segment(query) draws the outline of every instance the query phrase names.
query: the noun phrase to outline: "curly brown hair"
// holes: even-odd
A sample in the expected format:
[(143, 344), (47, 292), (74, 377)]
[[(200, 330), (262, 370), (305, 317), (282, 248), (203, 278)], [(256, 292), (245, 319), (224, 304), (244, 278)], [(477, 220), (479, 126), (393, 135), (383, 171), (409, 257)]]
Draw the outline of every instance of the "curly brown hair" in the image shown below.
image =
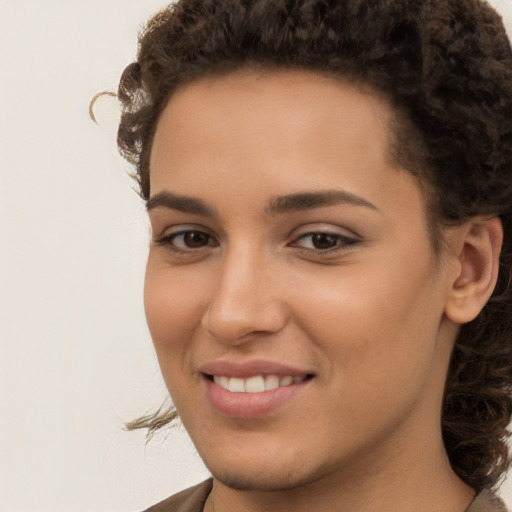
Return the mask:
[[(346, 77), (368, 85), (384, 94), (396, 109), (394, 157), (426, 186), (434, 235), (443, 224), (461, 222), (480, 214), (498, 215), (505, 233), (497, 286), (490, 301), (475, 320), (462, 326), (452, 356), (443, 403), (442, 430), (448, 456), (456, 475), (476, 490), (497, 485), (512, 463), (507, 447), (508, 427), (512, 413), (512, 54), (500, 16), (483, 0), (180, 0), (152, 18), (140, 35), (137, 61), (126, 67), (117, 92), (123, 109), (117, 140), (121, 154), (134, 165), (142, 199), (148, 200), (150, 191), (149, 157), (157, 120), (175, 88), (211, 73), (227, 73), (244, 67), (299, 68)], [(148, 428), (150, 434), (176, 417), (176, 412), (171, 409), (133, 421), (128, 428)], [(439, 246), (439, 236), (433, 236), (434, 246)]]

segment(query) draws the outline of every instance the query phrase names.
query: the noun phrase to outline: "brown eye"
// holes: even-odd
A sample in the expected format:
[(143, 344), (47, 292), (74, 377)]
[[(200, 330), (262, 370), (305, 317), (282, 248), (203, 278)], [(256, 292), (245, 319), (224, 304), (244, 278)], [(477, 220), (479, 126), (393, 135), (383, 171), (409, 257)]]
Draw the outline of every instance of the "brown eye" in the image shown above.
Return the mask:
[(319, 253), (324, 253), (329, 254), (332, 252), (341, 251), (357, 244), (358, 240), (338, 233), (317, 231), (319, 232), (309, 232), (301, 236), (290, 245), (293, 247), (298, 247), (302, 249)]
[(171, 233), (156, 241), (156, 243), (176, 252), (191, 252), (212, 246), (217, 246), (218, 244), (214, 237), (205, 232), (197, 230), (188, 230), (180, 232)]
[(325, 250), (330, 249), (337, 246), (340, 241), (340, 236), (326, 233), (316, 233), (312, 235), (311, 242), (315, 249), (320, 250)]
[[(185, 233), (180, 236), (183, 237), (183, 243), (186, 247), (191, 249), (204, 247), (208, 245), (211, 237), (207, 234), (203, 232), (195, 231), (190, 231)], [(179, 234), (176, 238), (180, 238)]]

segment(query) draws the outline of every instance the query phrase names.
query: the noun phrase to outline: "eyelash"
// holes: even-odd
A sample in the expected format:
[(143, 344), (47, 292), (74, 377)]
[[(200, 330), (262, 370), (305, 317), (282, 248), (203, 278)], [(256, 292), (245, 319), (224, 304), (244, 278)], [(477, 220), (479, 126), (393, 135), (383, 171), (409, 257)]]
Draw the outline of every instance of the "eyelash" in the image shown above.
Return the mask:
[(193, 253), (197, 253), (209, 247), (216, 246), (218, 244), (211, 244), (209, 243), (203, 246), (195, 248), (185, 247), (178, 247), (172, 243), (180, 237), (184, 237), (189, 234), (199, 235), (208, 237), (209, 242), (215, 239), (211, 235), (203, 231), (195, 229), (188, 229), (177, 232), (168, 234), (154, 241), (157, 244), (165, 247), (169, 250), (175, 253), (184, 255)]
[[(323, 256), (348, 250), (358, 244), (359, 240), (341, 234), (325, 231), (312, 231), (298, 236), (295, 240), (288, 245), (291, 247), (297, 247), (300, 251), (310, 255)], [(218, 242), (212, 244), (211, 241), (215, 240), (213, 236), (204, 231), (196, 229), (188, 229), (168, 234), (156, 240), (155, 243), (166, 248), (176, 254), (183, 255), (197, 254), (211, 247), (219, 246)], [(330, 237), (335, 242), (335, 246), (324, 249), (320, 249), (313, 247), (307, 248), (297, 245), (299, 241), (314, 237), (316, 236)], [(173, 244), (179, 237), (184, 237), (190, 234), (204, 236), (208, 237), (208, 243), (199, 247), (194, 248), (188, 247), (179, 247)]]
[(290, 246), (294, 247), (297, 241), (305, 239), (309, 237), (320, 236), (329, 237), (335, 240), (336, 242), (335, 246), (324, 249), (298, 247), (303, 251), (307, 251), (308, 254), (312, 254), (322, 256), (347, 250), (358, 243), (357, 239), (336, 233), (325, 231), (312, 231), (299, 236)]

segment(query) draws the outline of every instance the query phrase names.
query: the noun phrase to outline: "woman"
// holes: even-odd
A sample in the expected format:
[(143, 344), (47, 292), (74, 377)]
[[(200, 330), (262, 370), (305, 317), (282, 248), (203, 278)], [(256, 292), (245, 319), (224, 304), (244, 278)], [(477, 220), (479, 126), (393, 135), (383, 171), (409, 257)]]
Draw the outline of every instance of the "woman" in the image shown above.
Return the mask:
[(123, 108), (118, 140), (121, 153), (133, 163), (152, 226), (145, 292), (146, 315), (162, 372), (176, 409), (134, 421), (130, 427), (156, 429), (180, 417), (213, 479), (150, 508), (154, 511), (230, 511), (290, 510), (474, 512), (505, 509), (492, 493), (510, 465), (506, 442), (512, 407), (511, 215), (512, 195), (512, 53), (500, 17), (481, 0), (251, 0), (181, 0), (151, 19), (140, 39), (138, 60), (125, 69), (118, 92)]

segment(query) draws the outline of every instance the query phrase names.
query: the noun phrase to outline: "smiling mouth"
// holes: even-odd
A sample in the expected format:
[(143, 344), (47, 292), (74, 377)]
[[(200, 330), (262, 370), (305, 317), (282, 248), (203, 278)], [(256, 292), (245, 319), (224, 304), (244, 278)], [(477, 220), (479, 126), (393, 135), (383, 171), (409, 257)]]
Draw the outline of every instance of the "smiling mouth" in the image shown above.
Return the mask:
[(257, 375), (246, 378), (230, 377), (219, 375), (210, 375), (206, 374), (206, 377), (223, 389), (235, 393), (262, 393), (266, 391), (271, 391), (279, 388), (286, 387), (312, 379), (314, 376), (309, 374), (298, 376)]

